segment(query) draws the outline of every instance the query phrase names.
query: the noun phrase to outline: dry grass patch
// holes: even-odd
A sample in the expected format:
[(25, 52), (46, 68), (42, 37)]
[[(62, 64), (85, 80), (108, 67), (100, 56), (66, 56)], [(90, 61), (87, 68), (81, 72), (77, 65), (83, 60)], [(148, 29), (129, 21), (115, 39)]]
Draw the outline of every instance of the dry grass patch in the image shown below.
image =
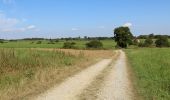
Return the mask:
[(88, 50), (76, 50), (52, 49), (36, 49), (38, 50), (32, 49), (0, 49), (0, 57), (1, 61), (0, 66), (0, 100), (22, 100), (29, 99), (34, 96), (40, 93), (41, 93), (66, 79), (68, 77), (74, 74), (99, 60), (103, 58), (109, 58), (114, 55), (112, 49), (111, 51), (101, 50), (96, 50), (92, 51)]

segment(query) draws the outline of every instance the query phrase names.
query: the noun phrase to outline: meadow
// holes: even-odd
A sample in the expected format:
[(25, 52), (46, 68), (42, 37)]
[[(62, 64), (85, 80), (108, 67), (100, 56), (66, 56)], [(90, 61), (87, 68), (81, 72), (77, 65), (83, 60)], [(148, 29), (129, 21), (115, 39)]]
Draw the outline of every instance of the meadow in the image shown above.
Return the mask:
[[(5, 41), (4, 43), (0, 43), (0, 48), (62, 48), (65, 41), (66, 42), (74, 42), (76, 43), (75, 46), (77, 49), (86, 49), (86, 43), (87, 43), (91, 40), (67, 40), (69, 41), (64, 40), (60, 40), (57, 42), (50, 43), (50, 41), (48, 40), (19, 40), (17, 41)], [(115, 47), (116, 43), (115, 44), (114, 40), (108, 39), (104, 40), (100, 40), (103, 44), (103, 49), (113, 49)], [(40, 41), (41, 41), (41, 43), (37, 43)]]
[(129, 63), (132, 67), (132, 71), (134, 74), (134, 82), (137, 92), (139, 96), (140, 97), (145, 100), (169, 100), (170, 98), (170, 48), (140, 48), (136, 49), (129, 49), (125, 50), (127, 54)]
[(56, 84), (61, 82), (69, 76), (72, 75), (81, 70), (101, 59), (106, 57), (107, 58), (113, 56), (113, 51), (111, 50), (92, 50), (94, 51), (86, 50), (77, 50), (53, 49), (13, 49), (9, 48), (3, 49), (1, 47), (0, 52), (0, 100), (14, 100), (27, 99), (44, 91)]

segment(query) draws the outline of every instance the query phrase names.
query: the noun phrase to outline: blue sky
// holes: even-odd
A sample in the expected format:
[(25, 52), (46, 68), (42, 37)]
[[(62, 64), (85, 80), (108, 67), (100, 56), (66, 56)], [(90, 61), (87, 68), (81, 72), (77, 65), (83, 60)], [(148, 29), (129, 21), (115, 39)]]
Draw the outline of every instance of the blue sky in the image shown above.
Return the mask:
[(95, 36), (113, 36), (113, 28), (121, 26), (126, 26), (130, 27), (134, 35), (155, 33), (156, 34), (170, 34), (170, 0), (0, 0), (0, 38), (10, 39), (15, 38), (37, 37), (52, 38), (62, 37)]

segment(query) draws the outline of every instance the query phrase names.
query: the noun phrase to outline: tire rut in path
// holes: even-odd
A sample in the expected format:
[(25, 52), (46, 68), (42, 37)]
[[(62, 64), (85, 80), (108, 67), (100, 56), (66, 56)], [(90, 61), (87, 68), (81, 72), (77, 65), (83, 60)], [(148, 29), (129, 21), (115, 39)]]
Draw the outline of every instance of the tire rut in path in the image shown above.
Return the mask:
[(113, 59), (112, 63), (101, 72), (93, 81), (86, 89), (84, 89), (80, 95), (78, 95), (76, 100), (96, 100), (97, 99), (97, 95), (102, 85), (104, 78), (108, 75), (109, 75), (110, 72), (113, 68), (113, 64), (114, 66), (115, 62), (119, 56), (120, 52), (119, 51), (115, 51), (115, 55), (111, 58)]
[(120, 50), (120, 55), (117, 61), (116, 61), (114, 66), (110, 73), (104, 80), (102, 88), (100, 90), (97, 95), (98, 95), (97, 100), (133, 100), (134, 94), (133, 96), (132, 88), (128, 73), (127, 67), (125, 54), (124, 52)]

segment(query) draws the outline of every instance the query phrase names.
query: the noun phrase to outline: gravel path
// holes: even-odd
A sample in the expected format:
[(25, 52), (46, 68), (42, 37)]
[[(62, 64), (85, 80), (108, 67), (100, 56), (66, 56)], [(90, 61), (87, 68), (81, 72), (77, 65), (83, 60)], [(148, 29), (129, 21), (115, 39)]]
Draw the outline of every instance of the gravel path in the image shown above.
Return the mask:
[(112, 61), (112, 59), (105, 59), (101, 61), (94, 65), (90, 67), (89, 67), (81, 72), (72, 77), (69, 78), (64, 82), (58, 86), (55, 87), (43, 94), (37, 97), (35, 100), (75, 100), (77, 95), (78, 95), (86, 88), (87, 88), (97, 75), (109, 65)]
[[(92, 98), (94, 99), (101, 100), (133, 100), (134, 98), (133, 99), (134, 96), (132, 91), (131, 82), (129, 78), (126, 61), (125, 53), (121, 50), (117, 51), (117, 53), (119, 53), (117, 60), (113, 61), (115, 62), (113, 63), (112, 59), (105, 59), (92, 66), (91, 66), (79, 73), (67, 79), (62, 83), (59, 85), (58, 85), (45, 93), (37, 97), (35, 100), (82, 100), (82, 97), (84, 98), (83, 100), (92, 100)], [(96, 82), (100, 82), (101, 85), (100, 86), (96, 84), (95, 86), (95, 83), (96, 78), (98, 78), (98, 81)], [(90, 87), (96, 87), (91, 91), (85, 91)], [(89, 96), (96, 96), (94, 97), (96, 98), (91, 97)], [(87, 94), (93, 94), (88, 96)]]
[(129, 78), (128, 77), (127, 67), (125, 54), (124, 52), (120, 50), (120, 55), (117, 61), (116, 61), (114, 66), (113, 67), (113, 68), (108, 76), (103, 80), (104, 82), (102, 87), (98, 93), (97, 96), (98, 94), (98, 99), (96, 100), (133, 100), (133, 96), (132, 89)]

